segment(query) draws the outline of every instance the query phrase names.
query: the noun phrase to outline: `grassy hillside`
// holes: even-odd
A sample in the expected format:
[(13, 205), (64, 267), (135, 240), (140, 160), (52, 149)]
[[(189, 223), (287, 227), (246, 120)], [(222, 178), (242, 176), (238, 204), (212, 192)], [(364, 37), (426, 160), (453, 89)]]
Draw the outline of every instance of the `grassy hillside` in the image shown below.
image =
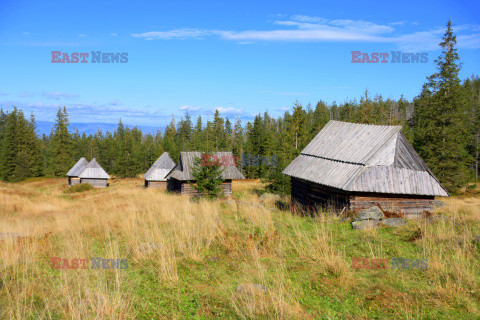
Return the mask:
[[(258, 181), (233, 182), (235, 201), (193, 202), (187, 198), (158, 190), (141, 188), (142, 180), (116, 180), (110, 188), (70, 192), (65, 179), (38, 179), (15, 184), (0, 183), (0, 233), (20, 233), (22, 237), (0, 237), (0, 319), (211, 319), (385, 319), (480, 319), (480, 246), (472, 241), (475, 235), (480, 235), (480, 197), (445, 198), (446, 206), (441, 210), (445, 219), (413, 220), (401, 228), (384, 228), (365, 231), (354, 231), (348, 222), (329, 216), (306, 218), (276, 208), (272, 199), (263, 204), (254, 191), (262, 187)], [(428, 270), (370, 269), (360, 270), (352, 268), (352, 257), (428, 259)], [(52, 269), (52, 256), (66, 259), (100, 257), (106, 259), (128, 259), (128, 269), (91, 269), (91, 259), (87, 269)]]

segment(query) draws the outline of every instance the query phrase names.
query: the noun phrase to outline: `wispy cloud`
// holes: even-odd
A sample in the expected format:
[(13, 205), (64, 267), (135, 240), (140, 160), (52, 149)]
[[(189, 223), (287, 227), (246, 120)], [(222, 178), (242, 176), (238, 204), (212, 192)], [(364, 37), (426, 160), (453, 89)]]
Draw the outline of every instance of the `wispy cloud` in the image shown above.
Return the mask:
[(402, 26), (406, 24), (407, 22), (408, 24), (408, 21), (405, 20), (401, 21), (393, 22), (389, 23), (389, 25), (396, 26)]
[(23, 98), (28, 97), (34, 97), (35, 95), (34, 93), (28, 92), (23, 92), (21, 93), (17, 96)]
[[(117, 119), (121, 117), (125, 117), (151, 120), (157, 117), (169, 117), (169, 115), (159, 110), (159, 108), (135, 108), (131, 107), (115, 106), (103, 103), (91, 102), (93, 103), (80, 102), (82, 103), (69, 103), (65, 105), (69, 113), (73, 117), (86, 117), (94, 119), (98, 117), (105, 117), (113, 119)], [(33, 111), (37, 114), (47, 114), (54, 115), (57, 109), (64, 104), (56, 103), (48, 103), (36, 101), (29, 102), (13, 101), (0, 101), (0, 105), (8, 109), (14, 106), (20, 107), (26, 110)]]
[(246, 121), (254, 119), (254, 115), (247, 112), (242, 108), (228, 107), (223, 107), (219, 106), (211, 109), (206, 113), (214, 114), (214, 113), (217, 109), (221, 116), (229, 118), (238, 118), (242, 120), (246, 120)]
[(116, 33), (111, 33), (110, 36), (114, 37), (118, 37), (118, 34)]
[[(280, 15), (272, 23), (277, 27), (270, 30), (245, 30), (241, 31), (225, 30), (212, 30), (196, 28), (187, 28), (162, 31), (153, 31), (141, 33), (132, 33), (133, 37), (149, 40), (188, 39), (201, 39), (207, 37), (217, 37), (221, 39), (233, 41), (244, 44), (261, 41), (306, 42), (354, 42), (383, 43), (392, 44), (402, 50), (415, 50), (422, 51), (438, 49), (438, 45), (445, 30), (444, 26), (427, 30), (412, 32), (406, 32), (401, 29), (407, 25), (409, 21), (395, 21), (384, 24), (361, 20), (339, 19), (328, 19), (314, 16), (298, 15), (287, 17)], [(476, 49), (480, 47), (480, 25), (461, 25), (453, 27), (457, 33), (458, 47)], [(412, 21), (411, 25), (416, 24)]]
[(108, 105), (115, 106), (120, 106), (121, 104), (121, 103), (118, 99), (114, 99), (110, 101), (109, 100)]
[(217, 110), (222, 114), (233, 114), (242, 113), (245, 111), (241, 108), (229, 107), (217, 107), (213, 109), (216, 110)]
[(201, 108), (197, 106), (186, 105), (179, 107), (179, 111), (182, 111), (191, 113), (195, 113), (201, 110)]
[(78, 37), (87, 37), (87, 35), (83, 34), (79, 34)]
[(219, 106), (211, 108), (204, 108), (197, 106), (186, 105), (179, 108), (179, 111), (188, 112), (193, 115), (204, 115), (210, 117), (214, 115), (217, 109), (221, 116), (226, 117), (232, 119), (237, 117), (242, 120), (251, 120), (255, 116), (247, 112), (243, 108), (231, 107), (227, 107)]
[(147, 40), (166, 39), (179, 39), (196, 38), (200, 38), (211, 35), (215, 34), (215, 32), (206, 30), (196, 29), (191, 29), (186, 28), (182, 29), (175, 29), (167, 31), (154, 31), (142, 33), (132, 33), (132, 37), (143, 38)]
[(48, 99), (58, 100), (63, 99), (69, 99), (76, 98), (79, 96), (75, 94), (70, 94), (62, 92), (44, 92), (42, 95)]

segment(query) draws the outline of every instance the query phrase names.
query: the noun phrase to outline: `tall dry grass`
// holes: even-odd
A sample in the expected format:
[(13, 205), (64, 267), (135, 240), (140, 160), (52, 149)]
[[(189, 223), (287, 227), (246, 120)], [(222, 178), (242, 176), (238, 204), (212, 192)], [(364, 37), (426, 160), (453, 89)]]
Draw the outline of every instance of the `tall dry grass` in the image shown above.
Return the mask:
[[(51, 270), (49, 257), (59, 257), (68, 259), (98, 257), (113, 259), (129, 258), (130, 265), (152, 259), (158, 266), (158, 282), (177, 281), (177, 261), (180, 256), (200, 261), (203, 252), (219, 234), (219, 205), (212, 202), (194, 203), (181, 196), (169, 195), (164, 192), (137, 188), (135, 181), (124, 181), (111, 188), (70, 195), (64, 193), (63, 181), (54, 181), (46, 191), (36, 189), (38, 184), (0, 184), (0, 198), (2, 217), (0, 221), (0, 233), (20, 233), (23, 239), (7, 238), (0, 243), (0, 274), (16, 281), (6, 284), (3, 293), (8, 305), (0, 313), (6, 318), (23, 319), (32, 314), (41, 318), (60, 313), (64, 316), (75, 319), (96, 318), (129, 318), (134, 316), (131, 312), (131, 303), (120, 287), (128, 287), (123, 270)], [(49, 239), (42, 239), (49, 232), (55, 236)], [(42, 300), (42, 306), (36, 306), (34, 302)], [(152, 244), (149, 249), (145, 244)]]
[[(340, 288), (344, 295), (382, 288), (385, 298), (402, 311), (402, 317), (415, 319), (426, 303), (447, 306), (459, 305), (473, 314), (480, 314), (479, 305), (467, 298), (472, 295), (480, 298), (478, 249), (471, 241), (474, 235), (480, 234), (480, 198), (446, 198), (446, 206), (443, 210), (445, 218), (430, 222), (421, 219), (410, 221), (408, 225), (393, 232), (399, 239), (393, 246), (381, 243), (382, 234), (379, 230), (355, 231), (331, 228), (341, 223), (337, 218), (325, 215), (314, 218), (300, 217), (276, 210), (273, 203), (258, 205), (258, 195), (253, 191), (261, 186), (258, 181), (234, 182), (234, 191), (241, 196), (242, 203), (227, 203), (221, 200), (194, 202), (183, 196), (168, 194), (162, 190), (140, 188), (141, 181), (134, 179), (115, 181), (111, 187), (78, 193), (66, 193), (65, 179), (46, 179), (37, 181), (13, 184), (0, 183), (0, 233), (20, 233), (23, 238), (4, 238), (0, 243), (0, 318), (17, 319), (33, 318), (108, 319), (132, 319), (137, 315), (135, 278), (140, 276), (137, 270), (147, 267), (153, 278), (149, 280), (149, 285), (177, 289), (186, 262), (207, 266), (212, 252), (236, 271), (223, 274), (208, 284), (220, 299), (224, 299), (235, 316), (244, 319), (308, 319), (322, 316), (322, 310), (307, 310), (302, 301), (304, 294), (302, 284), (294, 280), (296, 268), (307, 274), (311, 282), (328, 279), (331, 287), (324, 289), (323, 294), (331, 294), (340, 302)], [(424, 284), (416, 294), (387, 289), (378, 284), (368, 287), (368, 274), (355, 272), (351, 267), (351, 248), (344, 242), (353, 236), (367, 245), (363, 255), (373, 258), (389, 258), (388, 253), (399, 251), (405, 246), (420, 250), (428, 261), (428, 269), (419, 280), (409, 275), (399, 280), (398, 272), (384, 273), (385, 281), (400, 281), (407, 289), (415, 281)], [(56, 270), (51, 268), (50, 257), (75, 258), (100, 257), (110, 259), (128, 259), (128, 270)], [(411, 243), (405, 241), (405, 236), (419, 228), (423, 229), (423, 238)], [(165, 310), (166, 318), (183, 318), (180, 310)], [(363, 308), (358, 317), (368, 318), (368, 310)], [(354, 317), (348, 309), (345, 314), (350, 318)]]

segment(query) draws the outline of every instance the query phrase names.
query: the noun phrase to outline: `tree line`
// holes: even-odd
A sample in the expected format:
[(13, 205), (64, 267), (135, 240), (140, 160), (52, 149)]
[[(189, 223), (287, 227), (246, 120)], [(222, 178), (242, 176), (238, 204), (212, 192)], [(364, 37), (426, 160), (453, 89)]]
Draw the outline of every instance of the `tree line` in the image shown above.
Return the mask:
[(474, 76), (461, 82), (458, 75), (461, 66), (456, 48), (456, 40), (450, 20), (441, 45), (443, 51), (436, 61), (437, 72), (428, 78), (419, 95), (410, 101), (402, 97), (397, 100), (384, 98), (380, 95), (372, 95), (366, 90), (362, 97), (339, 104), (335, 102), (329, 104), (320, 100), (315, 106), (296, 103), (280, 117), (273, 117), (266, 111), (245, 124), (238, 118), (234, 121), (221, 117), (217, 109), (212, 119), (206, 121), (199, 115), (194, 118), (187, 112), (177, 123), (174, 117), (162, 133), (144, 133), (136, 127), (131, 128), (120, 122), (113, 132), (98, 132), (88, 135), (70, 129), (69, 116), (66, 107), (58, 109), (54, 127), (49, 135), (37, 136), (34, 115), (27, 119), (22, 110), (15, 108), (11, 111), (0, 111), (0, 179), (8, 183), (41, 176), (62, 177), (80, 157), (96, 158), (109, 174), (119, 177), (135, 177), (145, 172), (164, 151), (168, 151), (174, 160), (178, 160), (180, 151), (233, 151), (234, 156), (250, 155), (277, 158), (276, 166), (244, 164), (240, 169), (247, 178), (262, 178), (272, 192), (289, 193), (289, 178), (280, 173), (300, 152), (330, 119), (359, 123), (403, 126), (401, 130), (443, 185), (449, 190), (454, 191), (463, 186), (469, 181), (478, 180), (480, 141), (480, 79)]

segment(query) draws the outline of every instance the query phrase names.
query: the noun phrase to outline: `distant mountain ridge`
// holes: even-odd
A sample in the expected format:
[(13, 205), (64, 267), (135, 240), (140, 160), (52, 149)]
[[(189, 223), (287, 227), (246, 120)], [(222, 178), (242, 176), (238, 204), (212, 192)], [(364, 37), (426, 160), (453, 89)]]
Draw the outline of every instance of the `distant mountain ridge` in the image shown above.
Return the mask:
[[(99, 129), (105, 134), (107, 131), (114, 132), (119, 124), (107, 123), (71, 123), (69, 127), (70, 131), (72, 132), (78, 129), (79, 133), (83, 135), (84, 131), (87, 135), (96, 133)], [(54, 125), (54, 122), (46, 121), (36, 121), (37, 129), (37, 134), (41, 136), (42, 134), (49, 135)], [(137, 126), (136, 127), (144, 133), (156, 134), (159, 129), (163, 134), (165, 126), (154, 127), (150, 126)], [(125, 124), (124, 123), (125, 127), (134, 128), (136, 126)]]

